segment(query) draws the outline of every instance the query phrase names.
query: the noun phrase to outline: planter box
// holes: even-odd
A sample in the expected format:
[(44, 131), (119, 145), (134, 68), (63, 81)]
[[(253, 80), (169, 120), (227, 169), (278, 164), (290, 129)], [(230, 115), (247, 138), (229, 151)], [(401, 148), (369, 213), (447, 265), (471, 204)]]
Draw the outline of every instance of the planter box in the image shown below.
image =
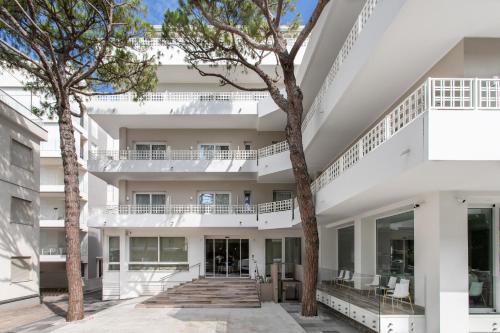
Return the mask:
[(273, 288), (272, 283), (259, 283), (260, 299), (263, 302), (267, 302), (272, 301), (273, 295)]

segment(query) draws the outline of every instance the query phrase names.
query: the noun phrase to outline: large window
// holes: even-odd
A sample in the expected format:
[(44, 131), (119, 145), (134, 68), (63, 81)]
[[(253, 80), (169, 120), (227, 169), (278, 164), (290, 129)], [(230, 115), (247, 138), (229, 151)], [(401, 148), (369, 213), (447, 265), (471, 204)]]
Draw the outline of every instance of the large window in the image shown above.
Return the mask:
[(353, 273), (354, 269), (354, 226), (338, 229), (338, 264), (339, 270), (348, 270)]
[(185, 237), (130, 237), (129, 242), (129, 270), (152, 270), (175, 269), (186, 269), (188, 264), (187, 243)]
[(33, 152), (31, 148), (15, 140), (11, 140), (11, 147), (10, 154), (11, 164), (24, 169), (31, 171), (33, 170)]
[(493, 220), (491, 208), (470, 208), (468, 211), (468, 251), (469, 273), (469, 306), (472, 312), (477, 312), (488, 311), (493, 308), (493, 248), (492, 244), (493, 236)]
[[(301, 265), (302, 261), (301, 237), (286, 237), (285, 238), (271, 239), (265, 239), (265, 271), (266, 275), (271, 275), (271, 265), (274, 263), (281, 263), (281, 270), (285, 272), (285, 277), (294, 277), (295, 265)], [(282, 247), (284, 242), (284, 248)]]
[(109, 260), (108, 269), (111, 270), (120, 270), (120, 238), (117, 236), (112, 236), (108, 238), (108, 262)]
[(31, 201), (30, 201), (15, 197), (11, 197), (10, 214), (10, 219), (11, 223), (22, 224), (33, 226), (35, 218), (34, 220), (33, 206)]
[(147, 143), (135, 143), (136, 155), (137, 159), (143, 159), (150, 160), (148, 159), (158, 160), (162, 160), (166, 159), (167, 154), (166, 153), (167, 145), (164, 143), (152, 143), (147, 142)]
[(208, 143), (204, 144), (200, 144), (199, 146), (200, 154), (200, 159), (209, 159), (207, 160), (214, 159), (227, 159), (231, 157), (228, 153), (230, 146), (229, 144), (213, 144)]
[(377, 273), (386, 278), (390, 276), (413, 279), (414, 271), (414, 213), (411, 211), (400, 214), (383, 218), (377, 220)]
[(288, 200), (292, 198), (292, 192), (290, 191), (274, 190), (273, 193), (273, 202)]
[(202, 209), (201, 213), (219, 213), (217, 214), (225, 213), (229, 213), (229, 206), (231, 202), (231, 196), (229, 192), (213, 192), (202, 192), (198, 193), (198, 204), (202, 205)]
[(165, 214), (165, 206), (167, 201), (167, 197), (165, 193), (135, 193), (135, 197), (136, 211), (135, 213), (140, 214)]

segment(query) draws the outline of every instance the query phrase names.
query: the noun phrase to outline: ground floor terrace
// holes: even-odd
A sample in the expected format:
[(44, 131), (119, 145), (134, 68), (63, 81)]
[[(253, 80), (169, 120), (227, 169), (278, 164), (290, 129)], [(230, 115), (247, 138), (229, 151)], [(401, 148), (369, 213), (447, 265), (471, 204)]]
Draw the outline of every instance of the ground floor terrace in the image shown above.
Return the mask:
[(153, 295), (184, 282), (203, 276), (207, 278), (254, 278), (263, 277), (271, 274), (271, 263), (281, 263), (286, 277), (301, 280), (304, 246), (301, 227), (271, 230), (259, 230), (255, 228), (137, 228), (133, 229), (117, 228), (103, 228), (103, 299), (124, 299), (147, 295)]
[(325, 216), (320, 216), (320, 271), (316, 300), (378, 332), (495, 332), (499, 326), (500, 290), (498, 286), (500, 213), (500, 192), (457, 192), (447, 191), (427, 193), (368, 210), (356, 212), (355, 216), (335, 221), (327, 221)]

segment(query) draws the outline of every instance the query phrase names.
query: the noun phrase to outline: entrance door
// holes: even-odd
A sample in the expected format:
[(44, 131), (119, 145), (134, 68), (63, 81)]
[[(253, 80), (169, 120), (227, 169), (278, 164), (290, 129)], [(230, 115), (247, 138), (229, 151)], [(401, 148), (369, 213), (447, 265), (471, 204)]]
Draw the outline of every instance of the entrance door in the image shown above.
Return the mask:
[(205, 239), (205, 273), (206, 277), (249, 277), (249, 239), (229, 238), (221, 239), (220, 237), (215, 239)]

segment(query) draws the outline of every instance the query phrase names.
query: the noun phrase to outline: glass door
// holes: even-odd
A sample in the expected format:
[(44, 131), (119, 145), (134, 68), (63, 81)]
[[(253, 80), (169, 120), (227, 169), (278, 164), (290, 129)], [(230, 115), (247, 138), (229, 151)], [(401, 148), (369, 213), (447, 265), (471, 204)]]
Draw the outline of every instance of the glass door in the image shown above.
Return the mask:
[(469, 308), (471, 313), (491, 312), (494, 306), (493, 259), (493, 210), (490, 208), (468, 208), (468, 250), (469, 272)]
[(205, 239), (205, 273), (206, 277), (248, 277), (250, 272), (249, 267), (249, 239), (230, 238), (225, 239)]

